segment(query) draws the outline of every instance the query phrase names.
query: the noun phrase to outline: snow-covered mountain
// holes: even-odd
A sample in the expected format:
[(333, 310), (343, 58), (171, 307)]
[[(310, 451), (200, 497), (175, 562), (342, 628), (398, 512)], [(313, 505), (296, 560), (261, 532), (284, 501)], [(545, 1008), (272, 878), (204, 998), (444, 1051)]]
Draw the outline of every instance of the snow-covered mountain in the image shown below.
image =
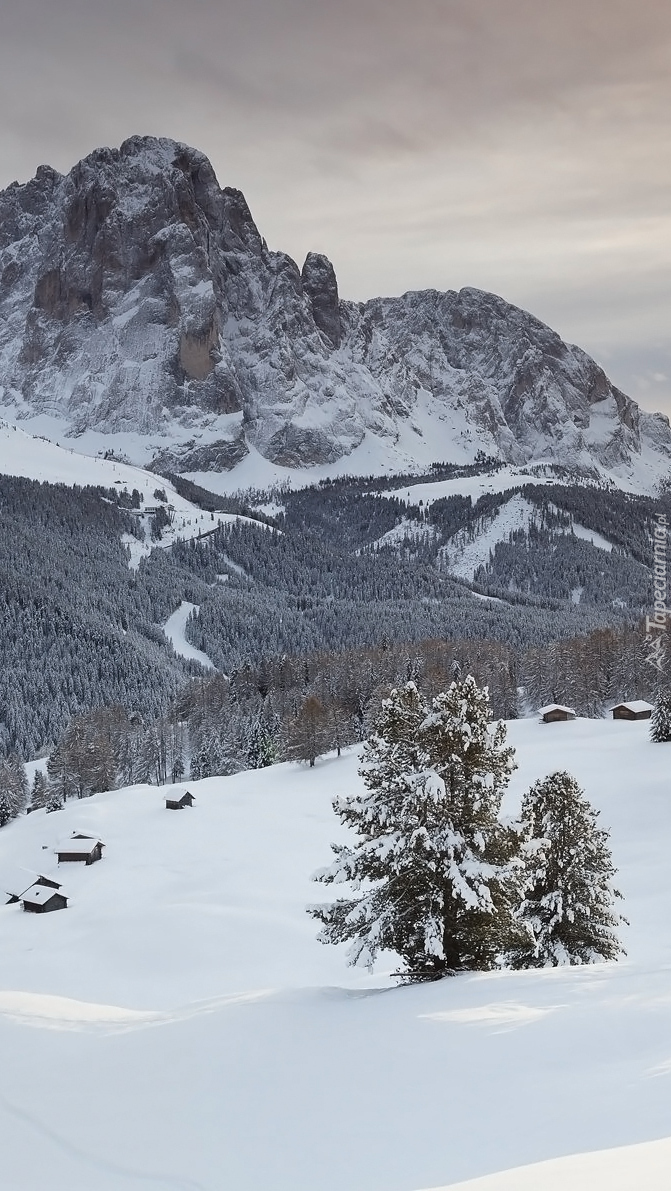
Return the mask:
[[(68, 802), (64, 811), (23, 816), (0, 831), (0, 889), (51, 874), (71, 899), (65, 911), (42, 915), (24, 914), (19, 905), (0, 905), (0, 1041), (3, 1056), (0, 1113), (3, 1185), (10, 1191), (137, 1191), (150, 1187), (175, 1191), (416, 1191), (489, 1175), (481, 1190), (663, 1191), (668, 1181), (669, 1092), (671, 1017), (671, 888), (668, 860), (671, 820), (666, 749), (648, 740), (648, 724), (593, 720), (543, 726), (534, 719), (510, 722), (509, 735), (519, 763), (504, 810), (514, 814), (529, 784), (556, 768), (573, 772), (608, 828), (628, 925), (621, 930), (628, 956), (614, 965), (465, 974), (431, 984), (399, 988), (390, 976), (399, 961), (387, 954), (374, 975), (345, 967), (344, 947), (322, 946), (304, 905), (330, 896), (309, 879), (345, 834), (331, 807), (332, 797), (359, 789), (358, 750), (320, 760), (314, 769), (290, 764), (194, 783), (195, 807), (176, 813), (164, 810), (165, 788), (138, 786)], [(55, 866), (54, 847), (76, 831), (99, 837), (107, 846), (100, 864)], [(529, 1171), (509, 1170), (537, 1161), (548, 1163)]]
[(340, 300), (334, 270), (326, 257), (310, 253), (301, 269), (284, 253), (268, 251), (240, 191), (220, 187), (205, 155), (171, 140), (133, 137), (116, 150), (98, 149), (64, 177), (44, 165), (27, 185), (13, 184), (0, 195), (0, 404), (14, 416), (43, 420), (76, 437), (96, 432), (122, 441), (131, 460), (192, 474), (233, 469), (250, 454), (285, 469), (329, 467), (358, 455), (352, 470), (400, 469), (437, 460), (470, 461), (478, 451), (515, 463), (547, 458), (580, 468), (603, 468), (623, 478), (666, 475), (671, 463), (671, 431), (666, 417), (646, 413), (612, 384), (593, 360), (530, 315), (495, 296), (472, 289), (443, 293), (424, 291), (359, 304)]

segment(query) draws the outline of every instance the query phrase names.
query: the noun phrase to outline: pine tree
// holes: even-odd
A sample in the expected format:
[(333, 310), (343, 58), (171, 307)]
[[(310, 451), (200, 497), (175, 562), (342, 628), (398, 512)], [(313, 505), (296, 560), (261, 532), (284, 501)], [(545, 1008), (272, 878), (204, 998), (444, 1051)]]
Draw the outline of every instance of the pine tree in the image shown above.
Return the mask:
[(47, 814), (63, 809), (63, 799), (57, 786), (53, 785), (50, 781), (48, 788), (47, 800), (45, 805)]
[(325, 883), (350, 881), (355, 896), (309, 909), (323, 924), (319, 937), (322, 942), (350, 941), (349, 962), (371, 967), (380, 949), (395, 951), (403, 960), (406, 979), (434, 979), (459, 970), (492, 968), (509, 945), (513, 920), (517, 841), (512, 831), (504, 829), (497, 818), (502, 795), (514, 767), (513, 750), (505, 745), (505, 725), (492, 725), (487, 691), (469, 676), (455, 680), (428, 708), (413, 682), (393, 692), (383, 705), (374, 735), (365, 743), (361, 774), (367, 793), (335, 800), (334, 811), (359, 837), (353, 846), (333, 845), (337, 860), (315, 877)]
[(280, 747), (279, 742), (281, 727), (279, 717), (275, 712), (269, 699), (265, 699), (262, 708), (252, 725), (249, 735), (246, 753), (246, 761), (249, 768), (263, 768), (277, 763), (280, 758)]
[(193, 779), (197, 780), (213, 776), (218, 776), (230, 773), (229, 760), (224, 744), (215, 729), (210, 729), (202, 738), (191, 760), (190, 772)]
[(40, 770), (36, 770), (34, 777), (30, 801), (30, 810), (46, 809), (47, 813), (62, 809), (63, 805), (62, 793), (58, 782), (54, 783), (50, 782), (46, 774)]
[(666, 742), (671, 741), (671, 694), (660, 691), (656, 699), (653, 712), (651, 718), (650, 735), (652, 742)]
[(49, 799), (49, 783), (45, 773), (41, 770), (37, 769), (35, 772), (31, 791), (30, 804), (32, 811), (46, 807)]
[(47, 762), (47, 771), (50, 788), (58, 799), (61, 805), (69, 798), (77, 797), (79, 793), (79, 787), (76, 774), (73, 767), (73, 759), (64, 737), (62, 738), (50, 755)]
[(443, 910), (443, 955), (447, 970), (466, 968), (486, 969), (495, 966), (509, 942), (512, 911), (516, 897), (517, 841), (512, 830), (504, 828), (499, 819), (502, 798), (516, 764), (513, 748), (506, 744), (506, 728), (502, 720), (493, 725), (488, 688), (479, 687), (471, 675), (454, 681), (446, 692), (437, 696), (422, 727), (422, 736), (427, 745), (432, 765), (444, 783), (454, 839), (450, 847), (449, 870), (452, 875)]
[(8, 758), (0, 761), (0, 826), (4, 826), (24, 811), (26, 807), (28, 792), (28, 784), (23, 763), (15, 753)]
[(509, 955), (511, 965), (517, 968), (574, 965), (615, 959), (624, 952), (614, 932), (623, 918), (612, 911), (614, 900), (621, 896), (611, 885), (615, 872), (608, 844), (608, 832), (597, 827), (598, 815), (573, 777), (566, 772), (556, 772), (535, 784), (524, 797), (520, 823), (525, 864), (522, 902), (516, 918), (524, 934)]
[(11, 792), (5, 782), (2, 768), (0, 768), (0, 827), (6, 826), (15, 815)]

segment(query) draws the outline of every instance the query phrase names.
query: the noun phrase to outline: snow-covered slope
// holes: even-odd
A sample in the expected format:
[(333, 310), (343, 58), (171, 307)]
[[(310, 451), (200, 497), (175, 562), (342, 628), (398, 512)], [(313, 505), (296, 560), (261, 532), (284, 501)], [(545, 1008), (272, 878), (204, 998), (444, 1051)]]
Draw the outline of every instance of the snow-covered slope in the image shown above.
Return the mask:
[(506, 540), (510, 534), (518, 530), (526, 531), (537, 516), (537, 511), (532, 504), (520, 495), (515, 495), (492, 515), (485, 517), (473, 532), (462, 531), (451, 539), (449, 545), (442, 548), (441, 555), (446, 570), (456, 577), (472, 581), (479, 567), (486, 564), (497, 543)]
[(547, 458), (581, 468), (604, 467), (630, 482), (647, 483), (670, 471), (671, 432), (667, 418), (646, 413), (612, 385), (593, 360), (532, 316), (493, 295), (474, 290), (414, 292), (359, 304), (340, 300), (334, 270), (324, 255), (309, 253), (301, 270), (285, 253), (268, 251), (240, 191), (220, 186), (205, 155), (168, 139), (132, 137), (118, 149), (98, 149), (63, 177), (44, 165), (27, 185), (14, 184), (0, 194), (0, 404), (18, 416), (49, 421), (76, 435), (103, 434), (137, 463), (155, 457), (162, 468), (193, 474), (245, 468), (252, 451), (268, 465), (292, 470), (335, 465), (356, 455), (351, 467), (358, 473), (366, 459), (377, 461), (368, 473), (424, 466), (433, 461), (470, 462), (480, 450), (514, 463)]
[[(141, 541), (129, 534), (123, 536), (129, 551), (131, 567), (137, 567), (141, 558), (146, 556), (156, 544), (150, 537), (151, 510), (155, 510), (162, 504), (169, 510), (170, 522), (162, 531), (159, 545), (165, 548), (177, 540), (187, 540), (208, 534), (220, 524), (240, 520), (236, 515), (218, 512), (206, 513), (180, 495), (171, 484), (155, 474), (134, 466), (98, 456), (87, 455), (44, 438), (33, 436), (16, 426), (0, 422), (0, 474), (24, 477), (48, 483), (82, 487), (90, 485), (132, 493), (135, 489), (140, 495), (142, 503), (137, 515), (145, 533), (145, 539)], [(165, 502), (155, 495), (158, 490), (166, 496)]]
[[(439, 551), (445, 570), (456, 578), (465, 579), (472, 582), (479, 567), (487, 565), (497, 543), (506, 541), (516, 531), (528, 532), (531, 525), (541, 525), (541, 512), (529, 501), (519, 494), (515, 494), (493, 513), (483, 517), (476, 527), (461, 531), (450, 539), (449, 543)], [(572, 534), (598, 548), (610, 553), (614, 546), (604, 537), (572, 520), (570, 525), (556, 529), (555, 534)]]
[(196, 661), (208, 669), (215, 669), (214, 665), (209, 657), (201, 650), (192, 645), (186, 637), (185, 632), (187, 622), (191, 614), (199, 612), (199, 607), (187, 601), (181, 601), (180, 605), (163, 626), (163, 631), (166, 637), (170, 642), (174, 650), (179, 656)]
[[(304, 906), (329, 892), (310, 883), (311, 871), (327, 862), (330, 841), (343, 838), (329, 800), (357, 785), (357, 752), (321, 760), (314, 770), (289, 765), (191, 784), (196, 806), (176, 813), (163, 810), (164, 790), (144, 786), (100, 795), (48, 816), (38, 811), (0, 831), (0, 864), (40, 871), (53, 864), (53, 846), (75, 829), (99, 835), (107, 846), (103, 861), (87, 869), (62, 865), (58, 873), (73, 901), (66, 911), (43, 916), (26, 915), (15, 905), (0, 907), (0, 1143), (4, 1186), (20, 1191), (137, 1191), (148, 1186), (183, 1191), (417, 1191), (551, 1160), (549, 1165), (500, 1177), (481, 1190), (660, 1191), (658, 1146), (623, 1156), (586, 1153), (653, 1141), (668, 1136), (671, 1104), (671, 803), (668, 796), (668, 746), (649, 744), (646, 724), (584, 720), (546, 726), (530, 720), (509, 725), (520, 763), (505, 809), (513, 813), (530, 781), (558, 767), (573, 771), (608, 826), (630, 926), (622, 931), (628, 957), (617, 965), (465, 976), (427, 986), (394, 988), (393, 957), (372, 976), (345, 968), (342, 950), (319, 945)], [(564, 1167), (554, 1159), (585, 1153)]]
[[(577, 1155), (522, 1167), (449, 1186), (449, 1191), (639, 1191), (668, 1191), (671, 1166), (671, 1137), (637, 1145)], [(444, 1188), (433, 1191), (448, 1191)]]

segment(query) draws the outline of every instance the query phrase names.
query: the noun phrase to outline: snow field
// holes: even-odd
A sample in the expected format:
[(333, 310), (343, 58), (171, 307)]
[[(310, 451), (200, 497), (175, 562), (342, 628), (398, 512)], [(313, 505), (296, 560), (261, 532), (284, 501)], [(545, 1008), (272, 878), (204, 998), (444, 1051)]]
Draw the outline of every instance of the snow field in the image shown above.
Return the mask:
[[(399, 421), (394, 439), (367, 431), (359, 445), (334, 463), (299, 469), (271, 463), (250, 443), (248, 454), (230, 472), (197, 471), (184, 473), (197, 484), (220, 495), (285, 486), (300, 488), (319, 483), (322, 479), (424, 472), (433, 462), (471, 463), (483, 446), (495, 451), (494, 444), (479, 437), (463, 413), (445, 407), (425, 394), (420, 397), (412, 419)], [(23, 418), (17, 427), (14, 407), (0, 405), (0, 466), (0, 474), (22, 475), (55, 483), (108, 484), (108, 480), (78, 477), (98, 475), (97, 464), (108, 463), (100, 457), (109, 449), (136, 462), (130, 469), (151, 477), (153, 493), (157, 478), (142, 468), (169, 446), (197, 442), (201, 445), (238, 435), (241, 422), (241, 414), (219, 415), (200, 429), (172, 425), (169, 432), (152, 436), (131, 432), (105, 434), (91, 429), (69, 440), (67, 420), (44, 414)], [(412, 503), (432, 501), (456, 493), (478, 498), (482, 493), (503, 491), (528, 482), (539, 484), (558, 482), (555, 473), (543, 474), (543, 464), (550, 470), (555, 460), (545, 457), (520, 466), (507, 465), (490, 474), (402, 487), (389, 493)], [(668, 470), (668, 459), (648, 446), (630, 465), (622, 465), (611, 471), (598, 467), (599, 478), (625, 491), (651, 494)], [(13, 436), (22, 435), (20, 451)], [(65, 440), (67, 447), (57, 445)]]
[(592, 1191), (596, 1188), (606, 1188), (610, 1191), (629, 1191), (633, 1188), (643, 1188), (647, 1191), (668, 1191), (671, 1166), (671, 1139), (664, 1140), (589, 1154), (582, 1154), (524, 1167), (458, 1184), (451, 1184), (449, 1191), (538, 1191), (540, 1187), (545, 1191)]
[[(221, 524), (250, 519), (227, 513), (206, 513), (184, 498), (163, 477), (134, 466), (79, 453), (75, 448), (66, 448), (42, 438), (34, 437), (14, 426), (0, 422), (0, 474), (23, 477), (53, 484), (98, 486), (131, 492), (136, 488), (143, 498), (143, 507), (157, 507), (160, 503), (153, 493), (158, 489), (165, 491), (167, 502), (172, 507), (171, 524), (164, 529), (160, 542), (152, 542), (150, 535), (150, 515), (141, 516), (146, 540), (140, 541), (129, 534), (122, 535), (122, 541), (129, 549), (131, 569), (137, 569), (141, 560), (157, 546), (165, 548), (177, 540), (187, 540), (207, 534)], [(264, 522), (253, 522), (265, 526)]]
[[(99, 836), (107, 845), (103, 861), (88, 868), (61, 864), (58, 877), (73, 900), (67, 911), (41, 916), (24, 914), (17, 905), (0, 907), (0, 1139), (5, 1185), (15, 1191), (137, 1191), (148, 1186), (206, 1191), (414, 1191), (478, 1179), (471, 1191), (574, 1191), (658, 1191), (664, 1143), (671, 1114), (671, 795), (667, 747), (648, 743), (648, 723), (579, 720), (546, 726), (527, 719), (508, 726), (519, 764), (504, 809), (513, 815), (531, 781), (559, 767), (571, 770), (601, 813), (601, 825), (608, 827), (629, 927), (621, 932), (629, 956), (619, 964), (555, 970), (471, 974), (425, 986), (395, 987), (393, 955), (372, 975), (345, 967), (342, 948), (320, 946), (305, 903), (330, 899), (338, 891), (311, 883), (310, 874), (329, 861), (329, 843), (345, 836), (329, 805), (333, 796), (357, 787), (358, 750), (320, 760), (314, 770), (292, 764), (189, 784), (196, 807), (168, 813), (162, 801), (171, 788), (136, 786), (19, 819), (0, 832), (0, 862), (39, 871), (54, 865), (53, 846), (75, 829)], [(641, 1145), (621, 1157), (610, 1150)]]

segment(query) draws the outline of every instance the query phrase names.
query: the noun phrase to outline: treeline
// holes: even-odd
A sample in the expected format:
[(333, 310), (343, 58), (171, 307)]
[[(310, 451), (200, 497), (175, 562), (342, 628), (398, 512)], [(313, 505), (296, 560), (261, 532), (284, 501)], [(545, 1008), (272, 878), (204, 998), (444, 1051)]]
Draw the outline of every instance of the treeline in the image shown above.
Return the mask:
[[(441, 572), (432, 560), (400, 558), (397, 549), (365, 551), (329, 541), (320, 516), (315, 528), (272, 532), (246, 522), (221, 527), (204, 542), (180, 543), (172, 551), (181, 566), (209, 585), (196, 617), (187, 626), (187, 638), (225, 672), (259, 656), (346, 650), (370, 644), (390, 644), (437, 639), (494, 639), (520, 647), (576, 635), (632, 617), (625, 603), (573, 605), (570, 601), (524, 593), (508, 593), (503, 601), (492, 603), (473, 599), (468, 589)], [(220, 575), (229, 575), (226, 584), (215, 583)]]
[[(546, 701), (525, 671), (525, 658), (558, 642), (589, 637), (595, 630), (631, 625), (650, 601), (647, 536), (658, 502), (597, 489), (531, 485), (521, 491), (539, 509), (539, 527), (498, 546), (479, 578), (481, 589), (501, 599), (482, 601), (442, 570), (441, 551), (456, 533), (475, 534), (511, 493), (451, 497), (428, 506), (407, 506), (393, 494), (372, 495), (369, 481), (339, 481), (280, 495), (284, 510), (264, 525), (242, 521), (219, 529), (208, 538), (153, 551), (132, 571), (122, 537), (142, 532), (128, 510), (138, 503), (138, 494), (66, 487), (0, 476), (0, 753), (32, 757), (60, 740), (71, 719), (98, 708), (117, 706), (149, 725), (171, 716), (179, 693), (201, 667), (175, 656), (160, 627), (184, 599), (200, 608), (187, 625), (187, 635), (236, 686), (236, 674), (260, 668), (262, 658), (293, 659), (290, 665), (313, 676), (291, 686), (290, 711), (273, 687), (279, 755), (286, 755), (290, 718), (306, 697), (324, 700), (328, 666), (338, 673), (375, 657), (376, 686), (402, 681), (406, 654), (419, 659), (461, 653), (493, 662), (477, 678), (491, 683), (498, 714), (512, 714), (518, 685)], [(259, 709), (233, 696), (227, 752), (240, 765), (248, 754), (247, 736)], [(611, 555), (564, 532), (572, 518), (616, 541)], [(388, 546), (378, 544), (385, 534), (411, 521), (428, 532)], [(256, 498), (226, 498), (232, 511), (249, 514)], [(569, 687), (559, 697), (584, 705), (597, 685), (571, 695)], [(187, 747), (192, 758), (203, 734), (195, 729)], [(193, 485), (187, 494), (206, 503), (209, 495)]]
[(425, 699), (431, 699), (448, 687), (455, 675), (471, 673), (479, 686), (488, 686), (490, 704), (495, 718), (515, 718), (551, 701), (571, 704), (580, 715), (598, 716), (620, 699), (656, 696), (658, 686), (644, 657), (643, 629), (600, 630), (587, 637), (519, 651), (502, 642), (436, 640), (299, 656), (267, 657), (234, 669), (227, 678), (221, 672), (191, 680), (163, 715), (148, 720), (115, 706), (75, 717), (49, 759), (50, 783), (58, 801), (140, 781), (159, 784), (259, 768), (288, 758), (312, 762), (322, 754), (368, 738), (389, 690), (412, 681)]

